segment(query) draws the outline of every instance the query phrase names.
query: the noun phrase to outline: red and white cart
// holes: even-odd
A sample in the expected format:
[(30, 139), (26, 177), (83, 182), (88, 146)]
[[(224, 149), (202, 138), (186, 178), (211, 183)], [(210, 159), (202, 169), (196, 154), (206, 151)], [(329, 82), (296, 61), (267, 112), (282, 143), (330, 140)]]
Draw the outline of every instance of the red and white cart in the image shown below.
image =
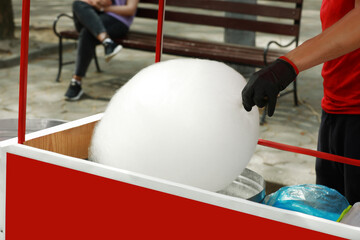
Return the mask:
[[(96, 115), (25, 135), (26, 78), (27, 54), (26, 34), (28, 34), (29, 0), (23, 0), (23, 24), (22, 34), (25, 48), (22, 52), (22, 61), (20, 75), (21, 85), (19, 119), (19, 138), (0, 142), (0, 239), (14, 240), (29, 239), (44, 240), (55, 239), (209, 239), (360, 239), (360, 228), (347, 225), (292, 211), (277, 208), (246, 200), (204, 190), (87, 161), (88, 148), (94, 126), (103, 114)], [(159, 29), (161, 30), (164, 2), (160, 0), (159, 7)], [(157, 62), (160, 59), (161, 48), (157, 47)], [(286, 149), (285, 145), (273, 143), (277, 147)], [(271, 145), (265, 141), (259, 141), (260, 145)], [(161, 47), (161, 35), (158, 34), (158, 42)], [(305, 154), (312, 154), (311, 149)]]

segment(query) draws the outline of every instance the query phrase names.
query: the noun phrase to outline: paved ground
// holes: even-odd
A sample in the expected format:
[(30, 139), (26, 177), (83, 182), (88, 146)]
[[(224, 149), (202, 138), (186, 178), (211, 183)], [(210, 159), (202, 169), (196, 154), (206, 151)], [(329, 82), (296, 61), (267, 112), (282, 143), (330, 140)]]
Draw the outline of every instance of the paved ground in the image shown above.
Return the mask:
[[(63, 100), (63, 95), (73, 72), (73, 65), (64, 66), (60, 83), (54, 82), (57, 71), (56, 39), (51, 30), (52, 23), (58, 13), (63, 12), (71, 12), (71, 0), (56, 0), (51, 2), (42, 0), (31, 0), (30, 35), (31, 40), (30, 49), (30, 61), (28, 67), (28, 91), (27, 118), (61, 119), (69, 121), (92, 115), (104, 111), (111, 96), (128, 80), (141, 69), (154, 62), (154, 54), (125, 49), (108, 64), (103, 61), (101, 46), (97, 50), (100, 57), (100, 62), (103, 72), (97, 73), (92, 63), (83, 86), (87, 95), (79, 102), (68, 102)], [(312, 149), (316, 149), (317, 133), (321, 111), (320, 104), (322, 96), (322, 79), (320, 74), (321, 66), (302, 72), (298, 78), (298, 91), (301, 104), (295, 108), (293, 103), (292, 95), (285, 96), (280, 99), (274, 116), (267, 119), (267, 123), (261, 127), (261, 133), (260, 138)], [(308, 183), (314, 183), (315, 179), (314, 170), (314, 158), (259, 146), (247, 167), (259, 173), (269, 182), (276, 185), (290, 185)], [(7, 118), (16, 118), (18, 114), (18, 92), (19, 66), (5, 67), (0, 65), (0, 119)], [(321, 0), (304, 0), (304, 8), (301, 29), (301, 42), (320, 33), (319, 12)], [(223, 40), (223, 30), (209, 32), (206, 28), (181, 28), (176, 25), (165, 25), (167, 32), (173, 31), (182, 32), (189, 36), (198, 35), (215, 40)], [(13, 0), (13, 5), (18, 33), (21, 25), (21, 0)], [(13, 45), (11, 54), (1, 55), (0, 63), (8, 63), (19, 57), (19, 49)], [(155, 30), (146, 23), (136, 19), (133, 28)], [(257, 35), (257, 45), (264, 45), (268, 40), (265, 36)], [(65, 58), (70, 60), (74, 59), (74, 49), (70, 49), (65, 53)], [(65, 27), (71, 26), (72, 22), (64, 22)], [(163, 60), (175, 57), (164, 55)], [(286, 39), (279, 39), (285, 43)]]

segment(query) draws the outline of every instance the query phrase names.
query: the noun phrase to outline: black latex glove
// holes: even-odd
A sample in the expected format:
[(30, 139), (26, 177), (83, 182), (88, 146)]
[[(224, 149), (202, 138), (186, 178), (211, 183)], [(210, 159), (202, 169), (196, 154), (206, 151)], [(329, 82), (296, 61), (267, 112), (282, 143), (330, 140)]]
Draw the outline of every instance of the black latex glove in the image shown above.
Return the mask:
[(244, 88), (242, 92), (242, 98), (244, 107), (247, 111), (251, 111), (252, 107), (256, 105), (261, 108), (268, 104), (268, 116), (270, 117), (274, 114), (277, 99), (279, 92), (285, 89), (290, 83), (296, 79), (297, 72), (292, 65), (288, 62), (282, 59), (278, 59), (272, 63), (268, 66), (253, 74), (248, 82)]

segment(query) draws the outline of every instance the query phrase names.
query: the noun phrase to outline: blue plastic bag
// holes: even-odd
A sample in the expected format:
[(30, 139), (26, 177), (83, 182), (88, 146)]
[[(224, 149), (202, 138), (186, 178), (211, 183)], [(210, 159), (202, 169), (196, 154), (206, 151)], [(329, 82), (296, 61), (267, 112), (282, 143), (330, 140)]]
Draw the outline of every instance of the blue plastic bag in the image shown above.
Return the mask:
[(277, 191), (265, 197), (263, 202), (264, 204), (276, 207), (295, 211), (335, 221), (339, 218), (341, 214), (349, 205), (349, 203), (345, 197), (335, 190), (322, 185), (308, 184), (301, 185), (289, 186), (281, 188)]

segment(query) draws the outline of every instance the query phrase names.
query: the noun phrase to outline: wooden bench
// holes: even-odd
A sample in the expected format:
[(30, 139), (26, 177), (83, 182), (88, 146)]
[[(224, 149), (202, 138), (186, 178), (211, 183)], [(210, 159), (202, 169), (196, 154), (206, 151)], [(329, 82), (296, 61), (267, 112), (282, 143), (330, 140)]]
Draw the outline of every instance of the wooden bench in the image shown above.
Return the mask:
[[(250, 31), (265, 35), (269, 35), (268, 39), (270, 39), (266, 46), (247, 46), (235, 44), (183, 37), (176, 34), (168, 35), (165, 32), (163, 40), (163, 53), (181, 56), (215, 60), (223, 62), (255, 67), (264, 67), (288, 51), (280, 48), (287, 47), (296, 47), (299, 42), (300, 24), (303, 2), (303, 0), (257, 0), (257, 3), (247, 3), (235, 2), (228, 0), (167, 0), (164, 25), (168, 22), (172, 22), (184, 24), (201, 25), (219, 29), (230, 29)], [(127, 48), (155, 52), (156, 33), (142, 32), (132, 30), (123, 38), (113, 40)], [(65, 16), (72, 17), (66, 14), (60, 14), (54, 22), (53, 28), (55, 33), (59, 38), (59, 70), (55, 81), (59, 81), (62, 66), (67, 63), (63, 63), (62, 50), (63, 39), (78, 39), (78, 34), (75, 30), (61, 31), (57, 31), (57, 24), (60, 18)], [(155, 26), (157, 22), (157, 13), (158, 0), (140, 0), (136, 18), (143, 18), (153, 22)], [(253, 19), (242, 19), (227, 16), (225, 13), (245, 14), (253, 17)], [(294, 104), (298, 104), (296, 88), (296, 81), (294, 81), (294, 88), (281, 94), (294, 93)], [(285, 44), (280, 44), (277, 40), (279, 37), (289, 39)], [(101, 71), (95, 54), (95, 63), (98, 71)], [(269, 48), (273, 45), (277, 45), (276, 49), (275, 47)]]

